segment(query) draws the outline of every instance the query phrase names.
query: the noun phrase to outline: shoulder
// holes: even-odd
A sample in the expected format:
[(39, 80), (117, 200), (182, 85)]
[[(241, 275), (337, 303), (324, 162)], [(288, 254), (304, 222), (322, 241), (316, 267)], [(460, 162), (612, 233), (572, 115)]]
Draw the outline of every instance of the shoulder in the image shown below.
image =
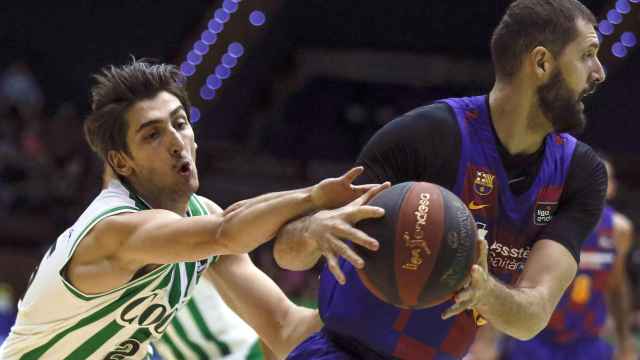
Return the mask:
[(580, 141), (577, 141), (571, 162), (568, 176), (570, 186), (575, 188), (588, 189), (595, 191), (603, 196), (607, 188), (607, 171), (603, 162), (594, 150), (588, 145)]
[(86, 235), (85, 240), (81, 242), (78, 249), (80, 252), (92, 248), (103, 254), (110, 254), (118, 250), (124, 240), (128, 238), (138, 230), (150, 225), (153, 225), (155, 221), (161, 221), (175, 219), (180, 219), (180, 216), (170, 211), (161, 209), (153, 209), (149, 210), (142, 210), (134, 212), (125, 212), (104, 218), (97, 222), (93, 227)]
[(445, 103), (436, 103), (420, 107), (412, 110), (402, 115), (387, 125), (392, 129), (405, 128), (413, 130), (444, 131), (451, 130), (457, 128), (457, 123), (453, 111), (449, 105)]
[(218, 205), (214, 202), (208, 198), (200, 195), (196, 195), (197, 199), (204, 205), (210, 214), (218, 214), (223, 212), (223, 209)]
[(423, 144), (431, 139), (447, 139), (459, 132), (457, 122), (449, 105), (442, 103), (436, 103), (429, 105), (417, 108), (394, 119), (377, 132), (370, 141), (369, 144), (379, 148), (398, 147), (396, 146), (408, 147)]
[(603, 162), (595, 151), (590, 146), (583, 142), (577, 140), (575, 148), (572, 159), (572, 163), (571, 165), (573, 171), (591, 171), (606, 176), (606, 168)]

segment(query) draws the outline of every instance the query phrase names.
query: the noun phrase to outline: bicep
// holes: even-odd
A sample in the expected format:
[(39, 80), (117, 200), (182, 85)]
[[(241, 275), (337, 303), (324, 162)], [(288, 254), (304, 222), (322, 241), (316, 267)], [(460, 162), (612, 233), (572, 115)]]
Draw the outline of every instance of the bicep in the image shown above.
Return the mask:
[(551, 223), (542, 230), (538, 239), (552, 239), (565, 246), (573, 256), (578, 263), (581, 245), (598, 223), (603, 209), (607, 183), (606, 169), (590, 148), (585, 148), (575, 155), (565, 185), (565, 189), (560, 201), (558, 208), (554, 214)]
[(113, 256), (124, 264), (131, 264), (135, 267), (148, 264), (164, 264), (182, 261), (195, 261), (212, 255), (225, 254), (224, 240), (216, 237), (222, 221), (220, 215), (212, 215), (183, 218), (170, 211), (153, 209), (120, 216), (115, 216), (103, 222), (95, 235), (102, 242), (113, 242), (118, 244), (118, 248)]
[(390, 122), (377, 132), (364, 147), (355, 163), (364, 167), (364, 173), (355, 181), (360, 184), (389, 181), (393, 184), (408, 181), (430, 181), (446, 187), (452, 187), (457, 170), (457, 161), (460, 150), (460, 136), (457, 123), (448, 106), (444, 104), (436, 104), (417, 109)]
[(540, 300), (549, 317), (557, 305), (562, 295), (573, 279), (576, 273), (578, 265), (573, 256), (566, 247), (554, 240), (542, 239), (535, 243), (529, 255), (523, 271), (516, 284), (516, 288), (525, 288), (533, 290)]

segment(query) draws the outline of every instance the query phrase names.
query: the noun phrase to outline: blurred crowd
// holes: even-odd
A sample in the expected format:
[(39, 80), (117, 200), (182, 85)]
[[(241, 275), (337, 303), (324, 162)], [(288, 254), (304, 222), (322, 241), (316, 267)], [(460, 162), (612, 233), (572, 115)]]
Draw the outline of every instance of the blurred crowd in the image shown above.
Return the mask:
[[(97, 191), (96, 175), (99, 170), (92, 155), (88, 152), (81, 134), (82, 120), (74, 104), (66, 103), (58, 105), (50, 114), (45, 111), (45, 98), (36, 80), (25, 63), (16, 63), (3, 72), (0, 79), (0, 216), (5, 219), (12, 219), (11, 223), (23, 224), (21, 220), (27, 218), (33, 226), (33, 219), (49, 223), (43, 226), (47, 229), (68, 225), (86, 204), (89, 196)], [(19, 241), (23, 236), (22, 227), (18, 226), (2, 236), (10, 242), (14, 239)], [(35, 240), (49, 242), (51, 238)]]

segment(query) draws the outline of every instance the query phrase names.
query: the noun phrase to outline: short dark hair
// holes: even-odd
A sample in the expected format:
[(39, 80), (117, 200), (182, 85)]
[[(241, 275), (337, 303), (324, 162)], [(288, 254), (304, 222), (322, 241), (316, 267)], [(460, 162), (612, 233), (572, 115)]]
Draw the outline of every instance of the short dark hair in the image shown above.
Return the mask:
[(596, 26), (596, 20), (592, 12), (577, 0), (517, 0), (511, 4), (493, 33), (491, 41), (491, 50), (496, 76), (500, 78), (511, 79), (518, 71), (524, 56), (537, 46), (542, 46), (549, 50), (554, 56), (559, 56), (568, 44), (576, 39), (577, 33), (576, 20), (581, 19)]
[(108, 66), (93, 76), (97, 83), (91, 88), (91, 113), (84, 122), (84, 134), (89, 145), (104, 161), (108, 162), (108, 151), (121, 151), (130, 154), (127, 142), (128, 123), (126, 117), (126, 112), (135, 104), (140, 101), (153, 98), (162, 91), (166, 91), (176, 96), (189, 116), (190, 103), (185, 89), (182, 85), (185, 79), (174, 65), (152, 63), (147, 60), (137, 60), (133, 59), (131, 63), (121, 66)]

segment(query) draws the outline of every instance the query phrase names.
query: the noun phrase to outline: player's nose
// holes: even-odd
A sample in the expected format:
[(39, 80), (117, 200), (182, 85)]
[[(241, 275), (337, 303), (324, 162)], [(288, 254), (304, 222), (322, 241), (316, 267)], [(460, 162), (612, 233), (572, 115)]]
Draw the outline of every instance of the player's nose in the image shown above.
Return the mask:
[(599, 84), (605, 81), (606, 76), (603, 65), (601, 63), (599, 59), (597, 59), (596, 63), (596, 67), (592, 75), (593, 77), (593, 81)]
[(170, 131), (169, 140), (169, 150), (172, 155), (180, 155), (183, 151), (185, 148), (185, 142), (180, 135), (180, 133), (173, 129)]

